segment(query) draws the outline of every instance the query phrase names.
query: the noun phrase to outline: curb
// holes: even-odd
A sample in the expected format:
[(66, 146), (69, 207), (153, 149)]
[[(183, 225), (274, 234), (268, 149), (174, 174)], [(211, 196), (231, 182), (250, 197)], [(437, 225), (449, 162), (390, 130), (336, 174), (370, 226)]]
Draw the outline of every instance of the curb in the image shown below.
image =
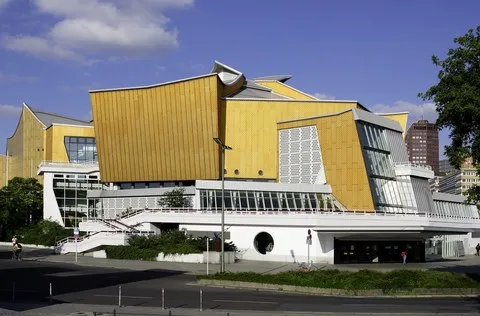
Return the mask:
[(220, 287), (243, 288), (249, 289), (271, 291), (306, 294), (322, 296), (334, 296), (357, 297), (369, 298), (376, 297), (404, 298), (421, 297), (477, 297), (480, 293), (480, 289), (472, 288), (434, 288), (436, 289), (420, 288), (411, 290), (407, 290), (390, 293), (385, 293), (382, 289), (360, 290), (351, 290), (309, 287), (289, 285), (282, 285), (248, 282), (220, 280), (201, 279), (197, 281), (197, 285)]

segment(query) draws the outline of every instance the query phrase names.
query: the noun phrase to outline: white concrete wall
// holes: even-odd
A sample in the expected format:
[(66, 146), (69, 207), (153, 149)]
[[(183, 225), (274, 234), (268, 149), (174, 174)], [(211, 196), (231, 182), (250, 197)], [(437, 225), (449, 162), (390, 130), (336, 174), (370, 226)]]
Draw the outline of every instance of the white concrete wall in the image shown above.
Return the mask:
[[(247, 260), (277, 261), (282, 262), (307, 262), (308, 254), (308, 245), (306, 244), (307, 230), (312, 227), (301, 228), (285, 227), (274, 227), (262, 226), (258, 227), (250, 226), (226, 226), (225, 230), (230, 232), (231, 236), (230, 240), (236, 245), (238, 249), (237, 258)], [(333, 234), (316, 234), (312, 231), (312, 244), (310, 247), (310, 261), (317, 263), (326, 263), (333, 264), (334, 259), (333, 238)], [(254, 246), (254, 239), (260, 232), (266, 232), (270, 234), (274, 241), (274, 246), (271, 252), (264, 255), (258, 252)], [(216, 226), (208, 225), (181, 225), (180, 229), (185, 228), (189, 231), (215, 231), (219, 232), (221, 229), (220, 225)]]
[(57, 202), (54, 192), (53, 187), (53, 173), (44, 173), (43, 190), (43, 218), (46, 220), (50, 220), (58, 222), (60, 225), (64, 226), (64, 224)]

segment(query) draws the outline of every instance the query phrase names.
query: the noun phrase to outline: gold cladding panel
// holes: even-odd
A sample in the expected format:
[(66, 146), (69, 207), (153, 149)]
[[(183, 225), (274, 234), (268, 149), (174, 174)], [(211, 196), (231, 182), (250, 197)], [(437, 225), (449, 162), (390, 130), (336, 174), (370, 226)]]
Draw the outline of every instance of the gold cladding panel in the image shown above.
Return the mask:
[(0, 155), (0, 188), (4, 187), (6, 184), (6, 173), (7, 157), (4, 155)]
[(82, 126), (74, 126), (54, 125), (48, 129), (46, 135), (46, 160), (50, 161), (61, 162), (67, 162), (69, 161), (64, 141), (65, 136), (90, 137), (95, 137), (94, 128), (90, 127)]
[(322, 158), (325, 168), (325, 172), (327, 183), (331, 185), (334, 196), (349, 209), (374, 210), (373, 202), (362, 152), (357, 130), (352, 111), (341, 114), (323, 117), (314, 119), (282, 124), (278, 125), (279, 129), (316, 125), (321, 148)]
[[(357, 108), (358, 104), (354, 102), (323, 102), (315, 101), (311, 102), (299, 101), (250, 100), (238, 100), (230, 99), (220, 104), (226, 108), (225, 121), (225, 143), (233, 149), (226, 151), (225, 168), (227, 170), (226, 177), (235, 178), (278, 179), (278, 145), (277, 122), (344, 111), (353, 108)], [(237, 169), (239, 174), (234, 174)], [(260, 169), (264, 174), (259, 174)]]
[(294, 99), (299, 100), (314, 100), (316, 99), (312, 97), (287, 85), (276, 81), (262, 81), (260, 80), (255, 82), (257, 83), (272, 89), (275, 93)]
[(407, 125), (408, 119), (408, 113), (388, 114), (383, 114), (379, 113), (378, 115), (384, 117), (398, 122), (401, 126), (403, 130), (402, 136), (404, 140), (406, 136)]
[(212, 138), (218, 135), (218, 99), (217, 76), (213, 73), (211, 76), (148, 88), (94, 92), (90, 93), (101, 176), (102, 180), (107, 182), (165, 181), (205, 179), (219, 179), (219, 148)]
[(14, 135), (7, 140), (7, 151), (9, 156), (8, 167), (8, 178), (11, 179), (14, 177), (21, 177), (25, 178), (32, 177), (38, 179), (40, 183), (43, 183), (43, 177), (37, 175), (37, 168), (40, 162), (44, 160), (45, 140), (45, 131), (43, 126), (27, 107), (23, 105), (23, 109)]
[(24, 143), (23, 147), (24, 151), (23, 160), (23, 177), (33, 177), (43, 183), (43, 176), (37, 176), (37, 167), (44, 160), (45, 140), (45, 130), (43, 125), (38, 120), (29, 110), (25, 109), (24, 112)]

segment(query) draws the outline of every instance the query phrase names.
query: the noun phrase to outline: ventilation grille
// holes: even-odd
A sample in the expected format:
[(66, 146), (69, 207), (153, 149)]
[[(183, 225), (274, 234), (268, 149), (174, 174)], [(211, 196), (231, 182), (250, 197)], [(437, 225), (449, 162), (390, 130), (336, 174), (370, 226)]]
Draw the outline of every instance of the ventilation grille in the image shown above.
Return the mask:
[(317, 184), (322, 184), (326, 182), (319, 142), (317, 130), (316, 126), (309, 126), (305, 127), (287, 129), (279, 131), (279, 181), (282, 183), (294, 183)]

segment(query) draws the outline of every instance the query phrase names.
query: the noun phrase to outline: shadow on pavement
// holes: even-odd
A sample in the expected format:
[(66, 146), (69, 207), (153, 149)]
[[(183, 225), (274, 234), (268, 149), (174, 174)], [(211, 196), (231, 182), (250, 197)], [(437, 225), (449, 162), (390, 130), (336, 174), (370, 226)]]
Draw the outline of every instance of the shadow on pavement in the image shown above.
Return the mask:
[[(59, 264), (48, 264), (32, 261), (14, 261), (9, 259), (0, 261), (0, 309), (4, 306), (15, 311), (22, 311), (30, 309), (30, 304), (41, 304), (45, 306), (50, 304), (65, 303), (68, 301), (50, 300), (50, 284), (52, 284), (52, 292), (53, 296), (102, 288), (120, 285), (127, 283), (163, 278), (184, 273), (180, 271), (150, 270), (142, 271), (120, 270), (118, 269), (75, 267)], [(3, 259), (6, 254), (1, 254)]]

